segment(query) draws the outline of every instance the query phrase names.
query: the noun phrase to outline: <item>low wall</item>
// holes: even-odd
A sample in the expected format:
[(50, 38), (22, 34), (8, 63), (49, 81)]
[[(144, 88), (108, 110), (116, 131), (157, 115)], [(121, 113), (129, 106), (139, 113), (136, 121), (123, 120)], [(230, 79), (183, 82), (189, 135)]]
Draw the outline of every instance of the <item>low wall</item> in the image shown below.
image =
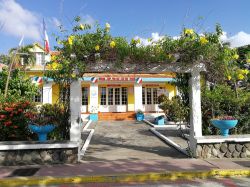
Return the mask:
[(242, 135), (240, 136), (221, 137), (217, 137), (213, 136), (197, 139), (195, 156), (198, 158), (206, 158), (204, 159), (211, 158), (250, 158), (250, 136), (248, 135)]
[(11, 143), (7, 144), (6, 142), (0, 142), (0, 165), (6, 166), (23, 165), (34, 165), (40, 164), (38, 165), (50, 164), (77, 163), (78, 159), (78, 147), (77, 143), (73, 143), (67, 142), (59, 143), (49, 142), (51, 143), (26, 142), (24, 143), (20, 142), (19, 144)]
[(196, 156), (199, 158), (248, 158), (246, 157), (250, 158), (250, 143), (217, 143), (215, 144), (197, 144), (196, 152)]

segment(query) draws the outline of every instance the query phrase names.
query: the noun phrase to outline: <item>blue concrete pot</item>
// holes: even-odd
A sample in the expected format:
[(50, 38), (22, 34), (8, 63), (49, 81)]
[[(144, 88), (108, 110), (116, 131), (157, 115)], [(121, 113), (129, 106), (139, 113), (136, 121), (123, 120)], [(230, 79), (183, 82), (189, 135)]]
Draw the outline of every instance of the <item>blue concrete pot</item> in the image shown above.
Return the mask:
[(155, 118), (155, 123), (158, 125), (164, 125), (165, 124), (164, 121), (165, 123), (164, 116), (159, 116)]
[(89, 117), (90, 120), (94, 121), (98, 121), (98, 114), (90, 114)]
[(141, 121), (144, 120), (144, 114), (140, 113), (136, 113), (136, 119), (137, 121)]
[(229, 129), (233, 128), (237, 125), (238, 121), (239, 120), (211, 120), (211, 122), (213, 125), (214, 126), (220, 129), (220, 134), (223, 136), (228, 136), (229, 134)]
[(31, 131), (39, 135), (38, 136), (39, 141), (43, 142), (47, 140), (47, 134), (55, 129), (55, 125), (51, 124), (46, 125), (42, 126), (37, 125), (33, 124), (29, 124), (28, 126)]

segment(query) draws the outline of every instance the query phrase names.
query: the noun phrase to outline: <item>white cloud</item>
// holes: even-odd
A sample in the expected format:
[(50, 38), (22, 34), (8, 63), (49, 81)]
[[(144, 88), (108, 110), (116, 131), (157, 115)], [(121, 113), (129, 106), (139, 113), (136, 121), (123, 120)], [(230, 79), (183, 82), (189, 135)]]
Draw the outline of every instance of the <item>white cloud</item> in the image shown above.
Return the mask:
[(89, 15), (85, 15), (81, 16), (81, 17), (83, 25), (84, 24), (88, 24), (92, 26), (95, 24), (96, 20), (92, 17)]
[(55, 27), (60, 27), (58, 26), (62, 25), (60, 21), (55, 17), (53, 17), (52, 16), (51, 21)]
[(155, 42), (159, 42), (158, 41), (164, 38), (164, 36), (160, 36), (158, 32), (154, 33), (151, 33), (151, 38), (150, 42), (147, 38), (138, 37), (140, 36), (135, 36), (134, 39), (140, 39), (141, 43), (138, 45), (145, 46), (151, 45)]
[(242, 46), (247, 45), (249, 45), (250, 43), (250, 34), (243, 32), (245, 31), (241, 31), (236, 34), (236, 35), (229, 37), (226, 32), (223, 32), (223, 34), (220, 38), (222, 42), (229, 42), (231, 47), (233, 48)]
[(39, 40), (41, 37), (40, 33), (41, 23), (37, 15), (34, 13), (24, 8), (14, 0), (7, 0), (9, 1), (4, 0), (0, 0), (0, 20), (4, 25), (1, 31), (9, 35), (20, 37), (24, 35), (25, 37), (30, 39)]

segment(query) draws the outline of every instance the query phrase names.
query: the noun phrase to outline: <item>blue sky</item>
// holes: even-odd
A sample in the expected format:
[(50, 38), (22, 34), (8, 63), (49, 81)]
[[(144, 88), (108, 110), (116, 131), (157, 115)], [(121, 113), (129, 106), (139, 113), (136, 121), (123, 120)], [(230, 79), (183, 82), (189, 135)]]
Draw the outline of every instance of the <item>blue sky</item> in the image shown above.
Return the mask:
[(0, 53), (7, 53), (10, 48), (17, 46), (23, 34), (24, 36), (24, 44), (36, 42), (42, 42), (42, 19), (45, 18), (51, 49), (55, 44), (53, 34), (57, 34), (58, 30), (56, 26), (60, 23), (69, 28), (71, 22), (75, 16), (80, 15), (83, 17), (85, 22), (92, 24), (97, 20), (102, 26), (108, 21), (111, 25), (111, 33), (115, 36), (123, 36), (129, 39), (136, 36), (143, 38), (148, 38), (155, 32), (154, 36), (167, 35), (174, 36), (178, 36), (183, 26), (187, 27), (191, 27), (199, 30), (199, 32), (206, 31), (213, 31), (216, 23), (220, 23), (225, 31), (222, 40), (231, 42), (233, 47), (250, 44), (250, 25), (248, 20), (250, 17), (250, 13), (249, 9), (250, 5), (250, 0), (194, 0), (0, 0)]

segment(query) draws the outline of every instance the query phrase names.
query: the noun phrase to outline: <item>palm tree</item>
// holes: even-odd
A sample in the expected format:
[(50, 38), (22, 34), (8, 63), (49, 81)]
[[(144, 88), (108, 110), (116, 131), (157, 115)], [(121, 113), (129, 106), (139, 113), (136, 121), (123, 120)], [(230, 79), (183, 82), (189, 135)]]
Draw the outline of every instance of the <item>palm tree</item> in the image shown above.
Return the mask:
[(4, 93), (5, 98), (7, 97), (9, 81), (11, 76), (11, 72), (14, 66), (15, 67), (20, 67), (20, 66), (24, 68), (24, 72), (25, 70), (27, 65), (34, 65), (35, 59), (34, 53), (31, 52), (31, 50), (33, 47), (33, 45), (26, 45), (26, 46), (15, 48), (10, 49), (9, 54), (11, 61), (9, 66), (8, 75), (6, 82), (5, 89), (5, 95)]
[(16, 53), (15, 63), (14, 61), (16, 67), (22, 67), (25, 71), (26, 66), (30, 65), (34, 65), (35, 63), (35, 56), (33, 52), (31, 50), (34, 46), (31, 44), (28, 45), (19, 47), (20, 48), (14, 48), (10, 49), (9, 54), (12, 58)]

